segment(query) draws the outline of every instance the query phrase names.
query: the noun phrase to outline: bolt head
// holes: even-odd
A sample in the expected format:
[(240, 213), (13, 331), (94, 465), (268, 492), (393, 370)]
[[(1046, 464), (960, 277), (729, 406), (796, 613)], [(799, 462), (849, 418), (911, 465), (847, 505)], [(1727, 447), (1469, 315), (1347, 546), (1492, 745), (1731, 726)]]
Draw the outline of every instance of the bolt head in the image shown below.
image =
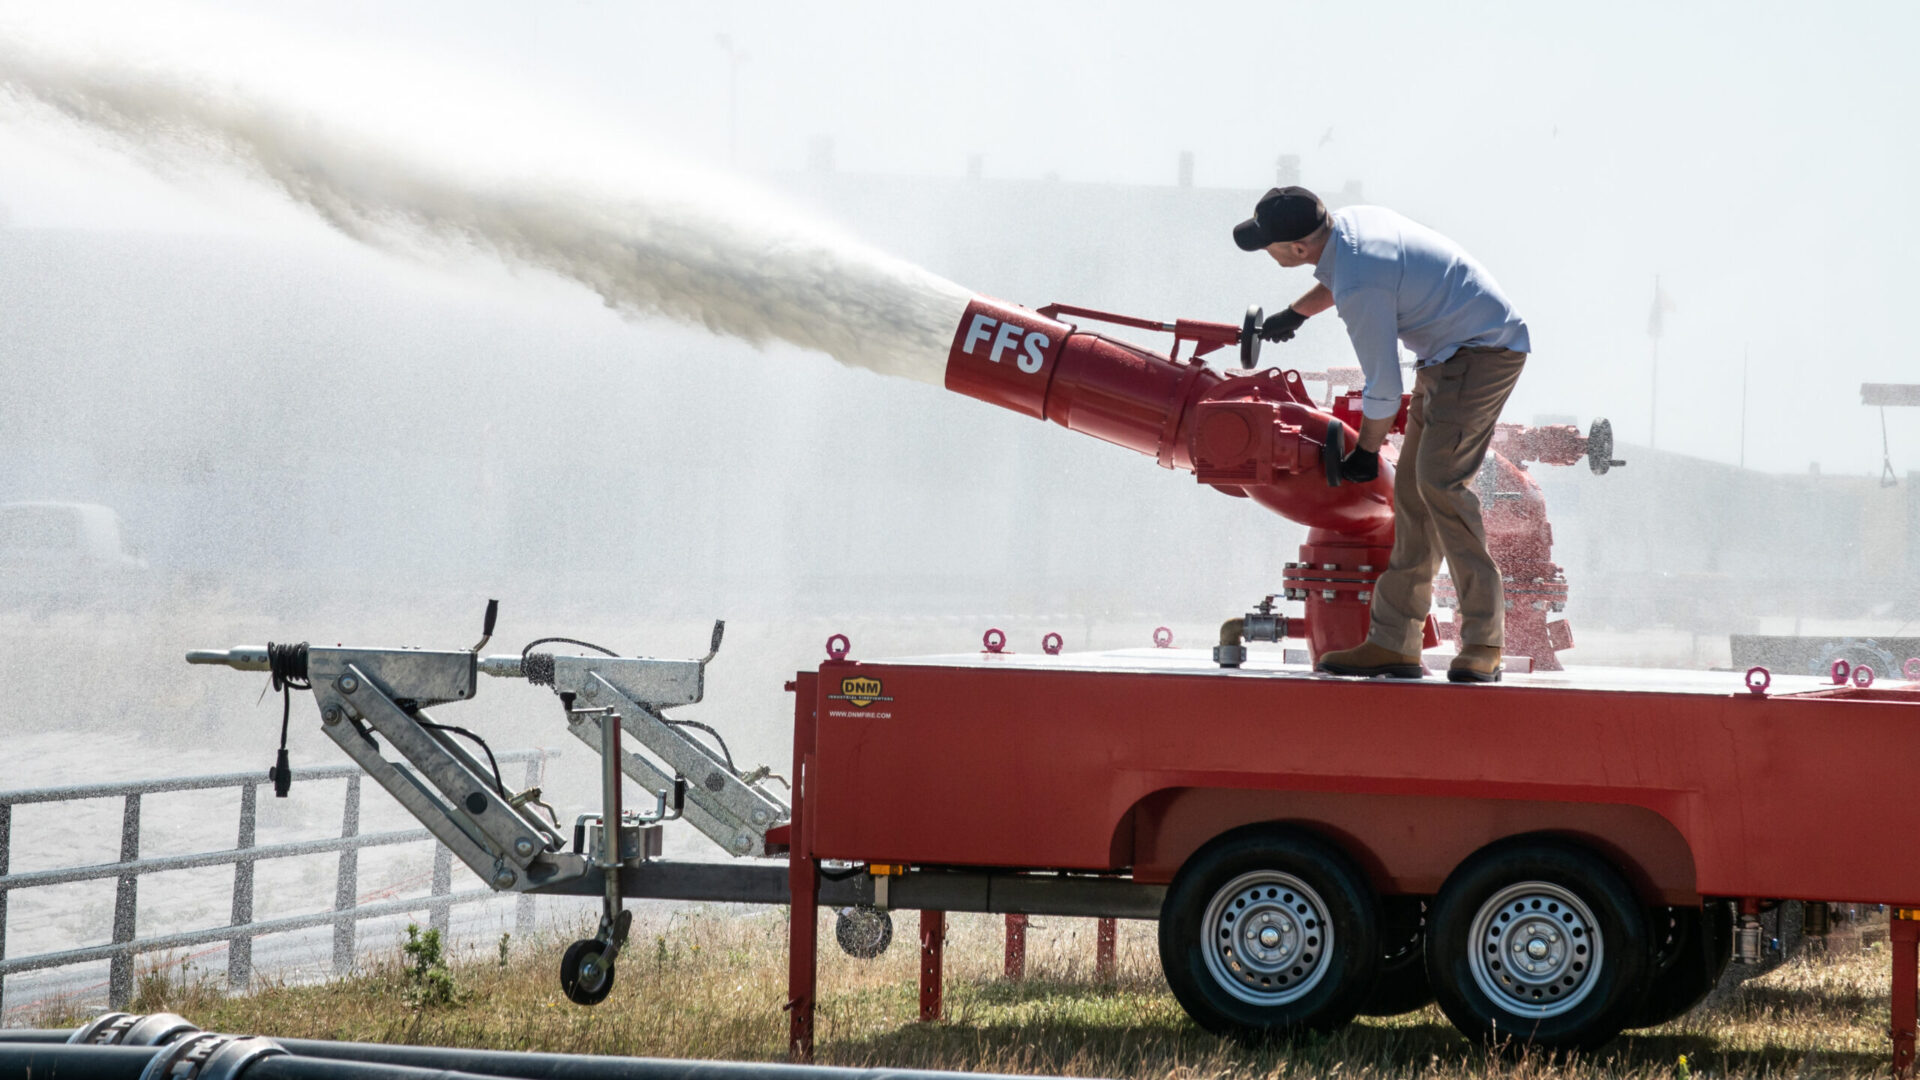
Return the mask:
[(514, 846), (516, 853), (522, 857), (530, 857), (534, 852), (535, 846), (532, 840), (528, 838), (522, 837), (515, 841)]
[(323, 710), (322, 717), (323, 723), (329, 726), (336, 725), (343, 719), (342, 713), (338, 706), (329, 705)]
[(586, 683), (581, 692), (582, 698), (592, 699), (598, 696), (598, 684), (594, 682), (590, 681)]
[(356, 677), (350, 674), (342, 674), (337, 681), (338, 688), (344, 693), (351, 694), (357, 691), (359, 683)]
[(735, 837), (733, 847), (738, 851), (742, 853), (750, 851), (753, 846), (753, 841), (751, 836), (742, 832)]
[(769, 812), (764, 808), (755, 808), (752, 812), (751, 819), (755, 824), (762, 825), (766, 824), (769, 818)]
[(517, 879), (517, 875), (510, 869), (502, 868), (493, 875), (492, 885), (497, 889), (506, 889), (512, 887)]

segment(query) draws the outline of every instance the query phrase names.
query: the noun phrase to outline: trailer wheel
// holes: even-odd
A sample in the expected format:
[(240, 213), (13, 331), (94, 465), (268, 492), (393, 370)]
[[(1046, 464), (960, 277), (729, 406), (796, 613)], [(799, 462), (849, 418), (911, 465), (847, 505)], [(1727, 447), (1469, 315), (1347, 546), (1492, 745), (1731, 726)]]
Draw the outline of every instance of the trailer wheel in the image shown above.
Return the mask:
[(1420, 1009), (1435, 999), (1425, 967), (1424, 949), (1428, 903), (1424, 897), (1383, 897), (1380, 902), (1382, 955), (1373, 986), (1360, 1008), (1361, 1015), (1382, 1017), (1400, 1015)]
[(1227, 833), (1198, 851), (1178, 873), (1164, 900), (1159, 927), (1159, 952), (1169, 986), (1185, 1010), (1206, 1030), (1251, 1042), (1334, 1028), (1351, 1020), (1371, 986), (1380, 954), (1376, 902), (1365, 878), (1341, 851), (1310, 833), (1270, 826), (1251, 826)]
[(608, 996), (614, 984), (614, 966), (604, 960), (602, 942), (596, 939), (584, 939), (575, 942), (566, 949), (562, 958), (560, 975), (563, 992), (574, 1003), (587, 1006), (597, 1005)]
[(1657, 939), (1648, 986), (1626, 1025), (1627, 1029), (1658, 1026), (1684, 1015), (1700, 1003), (1715, 988), (1729, 964), (1732, 948), (1732, 910), (1727, 901), (1710, 901), (1700, 908), (1655, 908), (1651, 917)]
[(1426, 955), (1429, 975), (1444, 1013), (1472, 1040), (1549, 1048), (1592, 1048), (1612, 1038), (1624, 1027), (1646, 982), (1650, 950), (1643, 911), (1629, 887), (1605, 861), (1583, 848), (1550, 841), (1524, 841), (1493, 846), (1473, 856), (1452, 873), (1435, 900)]

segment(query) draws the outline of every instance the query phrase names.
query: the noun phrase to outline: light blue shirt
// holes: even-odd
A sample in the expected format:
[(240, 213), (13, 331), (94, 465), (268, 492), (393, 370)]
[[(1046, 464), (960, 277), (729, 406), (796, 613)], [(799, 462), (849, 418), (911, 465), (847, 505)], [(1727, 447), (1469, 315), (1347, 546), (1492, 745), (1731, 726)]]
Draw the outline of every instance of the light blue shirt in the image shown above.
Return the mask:
[(1338, 314), (1346, 326), (1364, 376), (1363, 414), (1376, 419), (1396, 415), (1404, 387), (1396, 342), (1403, 342), (1415, 355), (1419, 368), (1444, 362), (1464, 346), (1482, 346), (1531, 352), (1527, 327), (1490, 273), (1451, 240), (1387, 208), (1355, 205), (1330, 213), (1331, 234), (1313, 276), (1331, 290)]

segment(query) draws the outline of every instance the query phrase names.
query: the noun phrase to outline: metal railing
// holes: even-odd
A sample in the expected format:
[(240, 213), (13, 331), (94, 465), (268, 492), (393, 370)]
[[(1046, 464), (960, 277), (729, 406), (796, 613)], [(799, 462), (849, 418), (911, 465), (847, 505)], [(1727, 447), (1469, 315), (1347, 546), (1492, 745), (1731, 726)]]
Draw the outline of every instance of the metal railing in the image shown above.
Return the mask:
[[(0, 791), (0, 1015), (4, 1009), (5, 977), (14, 973), (109, 960), (109, 1004), (114, 1009), (125, 1009), (133, 996), (135, 955), (226, 941), (229, 989), (246, 990), (253, 974), (252, 944), (258, 936), (331, 924), (333, 928), (333, 971), (343, 975), (352, 968), (358, 920), (428, 909), (431, 926), (446, 934), (452, 906), (499, 895), (487, 888), (452, 893), (452, 852), (437, 842), (428, 896), (360, 904), (357, 860), (361, 849), (433, 839), (426, 828), (360, 833), (362, 771), (355, 765), (301, 769), (293, 775), (299, 781), (347, 779), (339, 837), (264, 845), (255, 843), (258, 788), (270, 780), (260, 771), (30, 790)], [(13, 808), (19, 805), (117, 797), (123, 799), (120, 858), (115, 862), (9, 874)], [(109, 878), (117, 881), (111, 943), (8, 959), (6, 952), (8, 897), (13, 890)], [(141, 800), (147, 794), (238, 787), (241, 793), (236, 846), (228, 849), (151, 858), (140, 858)], [(227, 864), (234, 866), (230, 920), (227, 925), (142, 938), (137, 936), (139, 875)], [(253, 915), (254, 867), (263, 860), (339, 852), (332, 910), (255, 922)], [(499, 753), (500, 763), (525, 762), (525, 787), (536, 786), (553, 751), (525, 750)], [(524, 938), (533, 928), (533, 897), (519, 895), (514, 932)]]

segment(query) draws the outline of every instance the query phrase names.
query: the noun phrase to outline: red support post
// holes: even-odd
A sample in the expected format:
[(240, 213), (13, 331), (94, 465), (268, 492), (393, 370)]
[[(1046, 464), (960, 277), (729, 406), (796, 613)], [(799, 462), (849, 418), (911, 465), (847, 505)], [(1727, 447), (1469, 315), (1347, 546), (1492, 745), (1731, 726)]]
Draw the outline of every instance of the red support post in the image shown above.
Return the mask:
[(942, 1011), (942, 992), (945, 927), (945, 912), (922, 909), (920, 916), (921, 963), (920, 968), (920, 1021), (927, 1022), (940, 1020)]
[(797, 1063), (811, 1063), (814, 1051), (814, 1014), (817, 988), (818, 866), (813, 857), (806, 793), (813, 763), (815, 739), (814, 676), (802, 675), (796, 683), (794, 778), (790, 824), (789, 871), (790, 907), (789, 958), (789, 1059)]
[(1096, 941), (1096, 978), (1102, 982), (1112, 982), (1116, 977), (1117, 920), (1113, 918), (1100, 918), (1098, 922)]
[(1006, 928), (1004, 969), (1005, 977), (1011, 981), (1021, 981), (1024, 977), (1026, 950), (1026, 933), (1028, 918), (1025, 914), (1010, 914), (1005, 917)]
[(1894, 1076), (1906, 1080), (1913, 1076), (1915, 1055), (1917, 981), (1920, 977), (1920, 909), (1892, 908), (1889, 925), (1892, 963), (1890, 1002)]

